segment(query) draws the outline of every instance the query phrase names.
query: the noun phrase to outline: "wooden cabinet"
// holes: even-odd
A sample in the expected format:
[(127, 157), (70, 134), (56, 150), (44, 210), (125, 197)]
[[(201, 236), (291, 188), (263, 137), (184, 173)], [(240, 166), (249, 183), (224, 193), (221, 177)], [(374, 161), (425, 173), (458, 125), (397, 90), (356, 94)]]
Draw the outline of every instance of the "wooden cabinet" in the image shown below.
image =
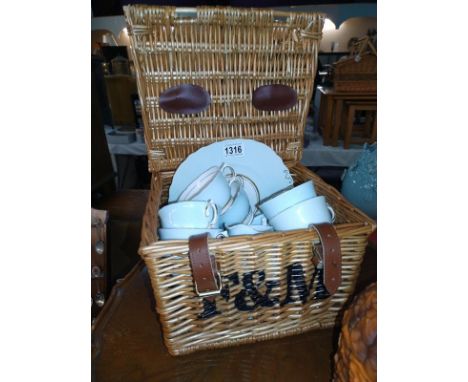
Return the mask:
[[(366, 125), (369, 132), (368, 142), (375, 141), (376, 137), (376, 126), (377, 96), (377, 92), (366, 92), (362, 91), (348, 92), (337, 91), (336, 89), (319, 86), (318, 90), (321, 96), (320, 100), (319, 125), (319, 129), (322, 132), (324, 144), (330, 146), (338, 146), (338, 140), (341, 136), (345, 142), (344, 148), (349, 148), (352, 138), (352, 132), (354, 113), (358, 110), (366, 111), (370, 119)], [(348, 122), (351, 121), (351, 126)]]
[(133, 106), (133, 95), (138, 93), (135, 78), (130, 75), (107, 75), (105, 79), (107, 94), (112, 115), (114, 125), (127, 126), (135, 127), (136, 124)]

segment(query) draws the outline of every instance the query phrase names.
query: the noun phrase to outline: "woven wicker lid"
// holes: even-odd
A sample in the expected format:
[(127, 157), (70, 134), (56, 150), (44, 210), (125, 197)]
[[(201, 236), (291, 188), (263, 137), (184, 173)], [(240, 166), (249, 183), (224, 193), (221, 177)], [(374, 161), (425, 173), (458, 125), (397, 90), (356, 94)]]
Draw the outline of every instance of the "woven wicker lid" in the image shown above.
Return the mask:
[[(134, 62), (145, 130), (150, 172), (155, 172), (175, 169), (188, 155), (202, 147), (217, 141), (234, 138), (254, 139), (265, 143), (277, 152), (285, 162), (296, 162), (301, 159), (303, 147), (303, 135), (312, 94), (318, 51), (323, 23), (323, 15), (315, 13), (291, 13), (260, 9), (239, 9), (227, 7), (201, 7), (189, 9), (135, 5), (124, 7), (129, 32), (131, 56)], [(165, 111), (159, 104), (160, 95), (169, 89), (186, 84), (195, 85), (206, 90), (210, 98), (210, 105), (196, 114), (181, 114)], [(252, 96), (258, 87), (276, 84), (284, 85), (293, 89), (297, 96), (297, 103), (288, 110), (265, 111), (256, 109), (252, 103)]]

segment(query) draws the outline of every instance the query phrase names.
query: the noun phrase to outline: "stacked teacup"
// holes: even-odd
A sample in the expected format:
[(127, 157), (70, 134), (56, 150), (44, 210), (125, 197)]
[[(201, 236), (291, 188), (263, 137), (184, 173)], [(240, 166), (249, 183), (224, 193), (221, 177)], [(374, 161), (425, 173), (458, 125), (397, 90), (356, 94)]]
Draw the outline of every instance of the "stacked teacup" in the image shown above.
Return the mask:
[(183, 201), (171, 203), (167, 205), (159, 210), (159, 215), (161, 226), (159, 230), (159, 237), (163, 240), (167, 240), (186, 239), (191, 236), (207, 232), (211, 238), (223, 236), (223, 230), (220, 223), (217, 205), (212, 200), (207, 201)]
[(239, 224), (250, 224), (254, 217), (254, 211), (243, 187), (244, 181), (243, 177), (237, 175), (235, 169), (224, 163), (219, 166), (213, 166), (201, 174), (185, 188), (178, 198), (177, 202), (171, 203), (160, 209), (159, 215), (162, 228), (159, 229), (159, 235), (162, 240), (187, 239), (192, 235), (207, 232), (210, 237), (217, 238), (228, 236), (228, 231), (223, 228)]
[(269, 224), (277, 231), (283, 231), (308, 228), (311, 224), (328, 223), (332, 223), (335, 218), (335, 214), (331, 206), (328, 205), (324, 196), (317, 196), (314, 185), (312, 181), (308, 181), (300, 185), (292, 188), (288, 188), (272, 195), (262, 201), (258, 206), (268, 220)]
[[(238, 197), (244, 198), (251, 203), (249, 210), (249, 212), (244, 219), (231, 219), (231, 213), (227, 213), (224, 218), (224, 224), (229, 236), (249, 235), (253, 235), (271, 231), (273, 231), (273, 227), (269, 225), (265, 216), (259, 212), (257, 206), (260, 200), (260, 193), (255, 182), (247, 176), (243, 174), (237, 174), (237, 177), (242, 181), (242, 190)], [(253, 203), (247, 198), (246, 188), (250, 190), (249, 195), (255, 195), (255, 199)], [(235, 211), (235, 205), (233, 205), (233, 210)]]
[(188, 239), (190, 236), (207, 232), (211, 238), (219, 238), (242, 235), (252, 235), (275, 231), (284, 231), (308, 228), (311, 224), (328, 223), (334, 223), (335, 215), (332, 207), (328, 205), (324, 196), (317, 195), (312, 180), (295, 187), (289, 187), (278, 192), (261, 201), (259, 191), (255, 183), (248, 177), (242, 174), (238, 174), (232, 166), (223, 163), (219, 166), (213, 166), (201, 174), (186, 187), (175, 202), (169, 204), (159, 210), (160, 223), (159, 236), (162, 240)]

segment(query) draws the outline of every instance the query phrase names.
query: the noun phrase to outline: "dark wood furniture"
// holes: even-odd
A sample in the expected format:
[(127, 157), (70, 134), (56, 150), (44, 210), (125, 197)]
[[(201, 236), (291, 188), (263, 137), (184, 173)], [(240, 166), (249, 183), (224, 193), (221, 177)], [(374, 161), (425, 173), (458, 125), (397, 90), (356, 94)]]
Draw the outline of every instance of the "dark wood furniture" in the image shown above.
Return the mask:
[(108, 281), (110, 286), (114, 285), (117, 280), (124, 277), (133, 267), (139, 261), (138, 249), (140, 238), (142, 219), (148, 198), (149, 194), (149, 190), (126, 190), (122, 191), (117, 191), (104, 198), (94, 201), (93, 206), (95, 208), (108, 211), (109, 215), (108, 228), (108, 242), (109, 250), (108, 263), (109, 277)]
[(115, 176), (105, 135), (103, 116), (103, 101), (99, 98), (104, 95), (99, 90), (98, 84), (103, 80), (99, 65), (94, 61), (98, 60), (93, 57), (92, 86), (91, 154), (91, 178), (92, 182), (91, 193), (91, 207), (100, 210), (108, 211), (107, 233), (108, 245), (106, 251), (107, 283), (109, 290), (118, 279), (123, 277), (129, 272), (139, 259), (137, 252), (140, 236), (142, 218), (149, 193), (148, 189), (138, 189), (116, 190)]
[(341, 92), (337, 91), (333, 88), (319, 86), (317, 88), (321, 95), (318, 125), (319, 129), (322, 133), (323, 137), (323, 141), (325, 145), (337, 146), (341, 122), (344, 114), (344, 108), (347, 103), (354, 101), (367, 101), (365, 103), (377, 105), (377, 93), (373, 92)]
[(105, 75), (105, 82), (114, 125), (129, 126), (135, 128), (136, 122), (133, 107), (133, 97), (137, 92), (136, 80), (133, 76), (122, 74)]
[[(299, 382), (306, 381), (329, 382), (334, 366), (332, 360), (337, 348), (339, 328), (313, 331), (281, 339), (210, 351), (202, 351), (185, 356), (173, 357), (167, 351), (163, 343), (161, 329), (155, 309), (155, 301), (146, 268), (141, 260), (124, 279), (115, 286), (109, 299), (94, 325), (92, 335), (92, 379), (96, 382), (118, 381), (127, 382), (193, 381), (226, 382), (290, 381)], [(368, 247), (356, 289), (356, 294), (370, 283), (376, 280), (376, 251)]]
[[(346, 106), (344, 116), (346, 122), (343, 127), (343, 137), (344, 141), (343, 146), (347, 150), (352, 143), (365, 143), (363, 142), (371, 143), (375, 142), (377, 138), (377, 107), (376, 103), (372, 101), (368, 102), (358, 101), (359, 102), (351, 101), (346, 103)], [(365, 116), (364, 133), (357, 140), (354, 133), (356, 129), (354, 122), (357, 111), (366, 111)], [(337, 131), (339, 126), (335, 128), (333, 135), (333, 143), (337, 142), (338, 135)]]
[(106, 119), (106, 113), (108, 113), (107, 98), (103, 82), (102, 68), (99, 64), (103, 61), (93, 55), (92, 60), (91, 85), (91, 179), (91, 188), (92, 198), (95, 197), (112, 193), (115, 189), (115, 176), (108, 147), (104, 129), (104, 123)]

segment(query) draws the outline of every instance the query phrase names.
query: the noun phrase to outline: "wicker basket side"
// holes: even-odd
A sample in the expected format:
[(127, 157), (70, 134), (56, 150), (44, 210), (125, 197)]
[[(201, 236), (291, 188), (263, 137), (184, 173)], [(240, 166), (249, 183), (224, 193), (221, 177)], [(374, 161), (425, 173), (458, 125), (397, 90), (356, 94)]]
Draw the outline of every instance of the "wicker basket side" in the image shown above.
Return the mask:
[[(314, 275), (314, 268), (311, 261), (312, 247), (317, 238), (312, 231), (305, 230), (286, 234), (276, 233), (254, 238), (238, 237), (216, 242), (210, 241), (210, 251), (215, 255), (223, 276), (223, 285), (230, 289), (223, 290), (224, 297), (218, 297), (214, 306), (197, 297), (194, 292), (189, 261), (187, 241), (173, 241), (143, 249), (141, 253), (146, 262), (156, 298), (156, 304), (163, 330), (166, 346), (173, 355), (183, 354), (203, 349), (223, 347), (292, 335), (315, 328), (333, 327), (339, 312), (353, 290), (366, 244), (365, 230), (351, 232), (349, 228), (337, 229), (342, 245), (343, 282), (336, 294), (328, 298), (322, 297)], [(300, 265), (305, 275), (304, 283), (313, 286), (303, 303), (298, 295), (288, 296), (288, 268), (291, 264)], [(248, 283), (242, 280), (250, 274), (261, 295), (268, 294), (269, 300), (254, 309), (255, 301), (246, 295)]]
[[(349, 205), (334, 188), (327, 185), (318, 177), (302, 165), (291, 169), (297, 183), (313, 178), (318, 193), (324, 194), (333, 205), (343, 223), (335, 225), (342, 247), (342, 284), (333, 296), (327, 298), (320, 286), (319, 279), (311, 259), (312, 247), (319, 242), (313, 229), (271, 233), (252, 236), (241, 236), (209, 241), (210, 250), (216, 257), (223, 279), (222, 297), (216, 298), (216, 306), (211, 305), (195, 296), (188, 257), (188, 244), (187, 240), (169, 241), (155, 241), (141, 248), (139, 252), (147, 265), (163, 330), (165, 342), (171, 354), (176, 355), (189, 353), (201, 349), (216, 348), (280, 337), (300, 333), (307, 330), (333, 326), (343, 305), (353, 291), (369, 234), (372, 230), (373, 221)], [(141, 235), (148, 240), (154, 238), (157, 227), (157, 211), (159, 207), (153, 208), (148, 207), (143, 230), (152, 232)], [(288, 279), (301, 276), (308, 287), (300, 293), (295, 289), (288, 287)], [(157, 197), (163, 192), (161, 174), (156, 174), (153, 183), (154, 202), (162, 199)], [(260, 301), (252, 298), (255, 294), (248, 288), (254, 284), (261, 295), (269, 297)]]
[(142, 222), (141, 236), (140, 241), (140, 248), (147, 246), (154, 242), (158, 240), (157, 234), (158, 222), (158, 211), (161, 205), (162, 185), (162, 181), (160, 176), (152, 175), (151, 180), (151, 189), (149, 197), (146, 206), (145, 211)]

